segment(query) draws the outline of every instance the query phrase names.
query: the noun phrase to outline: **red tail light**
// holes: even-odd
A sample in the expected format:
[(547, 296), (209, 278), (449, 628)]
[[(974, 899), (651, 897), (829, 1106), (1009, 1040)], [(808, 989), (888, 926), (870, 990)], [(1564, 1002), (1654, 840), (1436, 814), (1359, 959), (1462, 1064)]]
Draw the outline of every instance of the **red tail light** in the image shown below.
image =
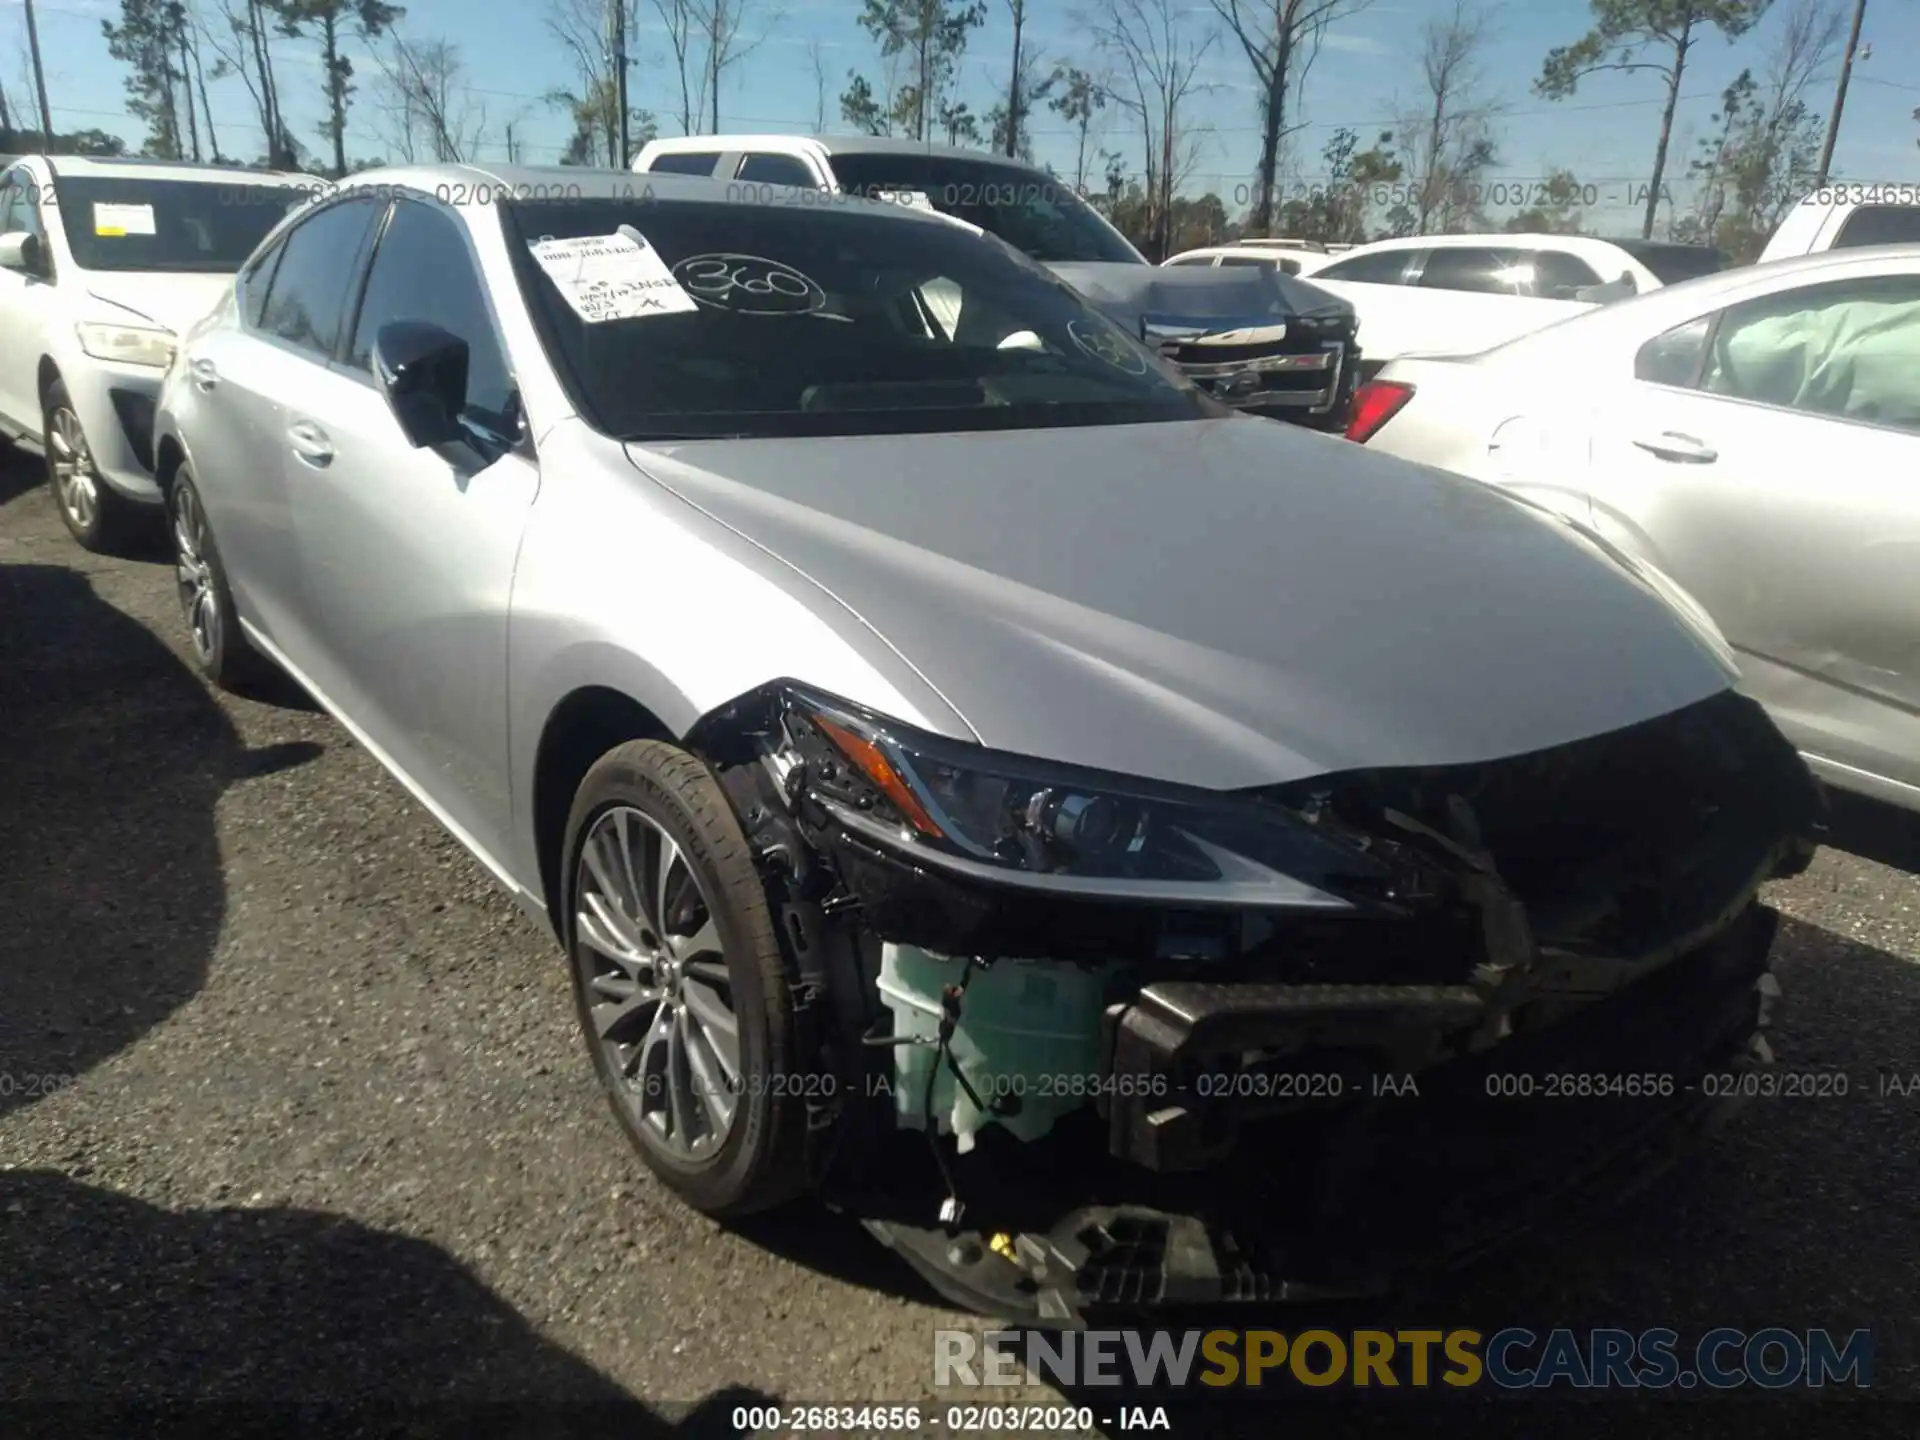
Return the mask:
[(1346, 438), (1357, 443), (1365, 443), (1405, 406), (1414, 393), (1414, 387), (1403, 383), (1376, 379), (1360, 386), (1354, 394), (1349, 421), (1345, 433)]

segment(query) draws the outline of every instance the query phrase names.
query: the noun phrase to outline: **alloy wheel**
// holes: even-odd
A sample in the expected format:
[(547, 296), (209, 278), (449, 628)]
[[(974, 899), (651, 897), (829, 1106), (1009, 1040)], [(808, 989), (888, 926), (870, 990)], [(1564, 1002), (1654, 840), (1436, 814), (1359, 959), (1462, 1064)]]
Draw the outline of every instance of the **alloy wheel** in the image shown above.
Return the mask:
[(52, 468), (57, 498), (76, 526), (84, 531), (92, 526), (99, 511), (99, 500), (93, 462), (78, 416), (69, 407), (61, 406), (51, 413), (48, 427), (49, 461)]
[(197, 657), (204, 663), (211, 663), (221, 641), (221, 620), (212, 564), (207, 557), (209, 547), (206, 523), (192, 487), (180, 484), (175, 490), (173, 504), (173, 530), (178, 594)]
[(730, 974), (709, 900), (681, 848), (653, 818), (633, 806), (615, 805), (595, 819), (581, 847), (576, 887), (575, 955), (594, 1042), (642, 1136), (681, 1164), (707, 1160), (717, 1153), (732, 1129), (743, 1087), (739, 1029)]

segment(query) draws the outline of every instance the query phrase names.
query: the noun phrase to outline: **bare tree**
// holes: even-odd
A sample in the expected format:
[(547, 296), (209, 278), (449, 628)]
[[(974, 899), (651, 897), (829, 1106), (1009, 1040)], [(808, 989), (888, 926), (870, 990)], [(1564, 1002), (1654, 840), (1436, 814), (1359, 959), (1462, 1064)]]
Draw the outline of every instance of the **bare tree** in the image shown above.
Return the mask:
[(1004, 107), (1004, 153), (1011, 158), (1018, 155), (1032, 98), (1027, 87), (1028, 76), (1022, 66), (1031, 67), (1031, 62), (1023, 60), (1023, 47), (1027, 0), (1005, 0), (1012, 24), (1012, 50), (1008, 84)]
[(474, 100), (467, 83), (465, 66), (457, 46), (442, 40), (412, 40), (393, 32), (385, 52), (376, 56), (383, 77), (382, 109), (387, 121), (383, 138), (406, 161), (462, 162), (474, 157), (486, 139), (485, 107)]
[(829, 90), (824, 49), (820, 41), (814, 38), (807, 43), (808, 58), (815, 85), (815, 108), (812, 132), (817, 135), (825, 132), (827, 125)]
[(1101, 81), (1086, 71), (1072, 66), (1060, 66), (1052, 78), (1053, 97), (1048, 106), (1074, 127), (1077, 142), (1074, 181), (1076, 191), (1084, 193), (1087, 187), (1089, 145), (1095, 123), (1102, 115), (1108, 102), (1106, 91)]
[(1479, 211), (1476, 182), (1495, 161), (1493, 124), (1500, 107), (1486, 96), (1481, 57), (1492, 34), (1491, 15), (1478, 0), (1451, 0), (1451, 5), (1430, 17), (1422, 32), (1419, 60), (1421, 96), (1398, 123), (1400, 157), (1415, 185), (1410, 209), (1414, 234), (1456, 229)]
[(692, 0), (705, 52), (705, 88), (712, 133), (720, 133), (720, 93), (725, 76), (751, 55), (765, 40), (773, 22), (771, 16), (751, 38), (744, 34), (746, 21), (752, 10), (753, 0)]
[(1287, 115), (1289, 96), (1297, 95), (1327, 28), (1366, 9), (1372, 0), (1209, 0), (1251, 67), (1260, 94), (1261, 140), (1251, 221), (1258, 230), (1270, 230), (1276, 205), (1276, 177), (1283, 143), (1288, 132)]
[(630, 118), (619, 115), (619, 88), (606, 38), (606, 7), (602, 0), (549, 0), (548, 31), (559, 41), (575, 70), (577, 82), (573, 88), (558, 88), (547, 95), (549, 102), (569, 110), (597, 152), (603, 143), (607, 166), (618, 168), (622, 149), (621, 121)]
[(679, 99), (675, 117), (683, 135), (691, 135), (705, 110), (704, 93), (705, 66), (699, 50), (701, 22), (697, 12), (698, 0), (650, 0), (663, 25), (679, 91)]
[(1104, 89), (1111, 101), (1138, 121), (1142, 138), (1148, 237), (1159, 259), (1170, 253), (1173, 200), (1180, 183), (1198, 160), (1198, 140), (1187, 132), (1184, 108), (1189, 100), (1209, 89), (1197, 78), (1201, 63), (1219, 37), (1211, 26), (1198, 36), (1182, 17), (1191, 12), (1177, 0), (1104, 0), (1103, 8), (1088, 19), (1097, 47), (1111, 59), (1115, 75)]
[(280, 164), (285, 133), (279, 112), (276, 79), (270, 48), (273, 20), (262, 0), (218, 0), (218, 18), (202, 25), (202, 36), (215, 58), (211, 79), (239, 76), (253, 103), (267, 149), (269, 163)]

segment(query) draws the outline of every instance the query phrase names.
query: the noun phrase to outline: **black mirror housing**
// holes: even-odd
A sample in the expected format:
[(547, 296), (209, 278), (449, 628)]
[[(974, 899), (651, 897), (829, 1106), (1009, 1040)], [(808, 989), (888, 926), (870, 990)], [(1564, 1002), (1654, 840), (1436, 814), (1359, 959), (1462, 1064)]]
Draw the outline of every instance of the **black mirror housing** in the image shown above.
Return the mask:
[(8, 248), (14, 252), (15, 263), (7, 266), (32, 276), (44, 277), (49, 271), (46, 248), (40, 237), (31, 233), (17, 232), (6, 237)]
[(410, 445), (421, 449), (449, 443), (463, 436), (459, 418), (466, 404), (470, 352), (466, 341), (439, 326), (419, 321), (399, 321), (382, 326), (376, 337), (373, 356), (374, 376)]

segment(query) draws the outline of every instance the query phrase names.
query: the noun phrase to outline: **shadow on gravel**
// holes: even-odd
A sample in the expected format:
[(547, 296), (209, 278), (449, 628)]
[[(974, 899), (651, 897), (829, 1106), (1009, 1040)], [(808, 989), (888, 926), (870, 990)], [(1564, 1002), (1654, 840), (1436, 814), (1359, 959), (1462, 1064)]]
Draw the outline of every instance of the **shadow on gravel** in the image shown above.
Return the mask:
[[(0, 1322), (8, 1339), (0, 1351), (0, 1426), (7, 1434), (398, 1435), (409, 1437), (685, 1437), (730, 1434), (733, 1407), (768, 1403), (755, 1391), (721, 1391), (672, 1419), (648, 1409), (580, 1358), (540, 1337), (513, 1309), (442, 1249), (419, 1239), (371, 1229), (335, 1214), (287, 1209), (227, 1209), (173, 1212), (46, 1172), (0, 1172)], [(130, 1407), (165, 1407), (131, 1425)]]
[(5, 441), (0, 441), (0, 506), (5, 504), (46, 482), (46, 472), (40, 459), (14, 447)]
[(729, 1228), (745, 1240), (791, 1262), (837, 1280), (924, 1305), (948, 1309), (948, 1303), (902, 1259), (866, 1231), (855, 1218), (804, 1199), (769, 1213), (729, 1221)]
[(302, 763), (320, 752), (307, 743), (248, 751), (201, 682), (148, 630), (99, 598), (83, 574), (56, 566), (10, 565), (0, 571), (0, 846), (0, 1114), (45, 1095), (133, 1042), (200, 989), (224, 917), (225, 895), (213, 808), (229, 783)]

